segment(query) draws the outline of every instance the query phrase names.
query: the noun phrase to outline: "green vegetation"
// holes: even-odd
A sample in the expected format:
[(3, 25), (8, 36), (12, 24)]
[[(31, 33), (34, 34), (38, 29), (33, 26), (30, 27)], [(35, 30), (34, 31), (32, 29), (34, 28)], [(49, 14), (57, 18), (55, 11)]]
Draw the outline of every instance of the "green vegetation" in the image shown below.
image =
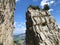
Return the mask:
[(17, 35), (14, 35), (14, 42), (18, 44), (16, 45), (23, 45), (24, 42), (25, 44), (25, 33)]
[(43, 11), (44, 10), (49, 10), (50, 9), (47, 3), (46, 5), (45, 3)]
[[(27, 8), (31, 8), (35, 10), (37, 9), (40, 10), (39, 6), (33, 6), (31, 5)], [(47, 11), (51, 8), (47, 5), (49, 4), (45, 4), (43, 9), (41, 9)]]

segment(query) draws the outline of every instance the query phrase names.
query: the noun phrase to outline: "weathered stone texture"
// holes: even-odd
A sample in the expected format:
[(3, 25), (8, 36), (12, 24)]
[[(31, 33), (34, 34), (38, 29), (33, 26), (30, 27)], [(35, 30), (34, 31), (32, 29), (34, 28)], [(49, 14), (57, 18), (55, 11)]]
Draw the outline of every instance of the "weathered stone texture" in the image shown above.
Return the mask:
[(31, 8), (32, 7), (29, 7), (26, 14), (26, 45), (60, 45), (60, 29), (59, 29), (57, 24), (56, 23), (55, 19), (50, 15), (51, 14), (47, 12), (49, 11), (40, 10)]
[(15, 4), (15, 0), (0, 0), (0, 44), (5, 45), (13, 45), (13, 36), (14, 24), (13, 26), (14, 22), (14, 14)]

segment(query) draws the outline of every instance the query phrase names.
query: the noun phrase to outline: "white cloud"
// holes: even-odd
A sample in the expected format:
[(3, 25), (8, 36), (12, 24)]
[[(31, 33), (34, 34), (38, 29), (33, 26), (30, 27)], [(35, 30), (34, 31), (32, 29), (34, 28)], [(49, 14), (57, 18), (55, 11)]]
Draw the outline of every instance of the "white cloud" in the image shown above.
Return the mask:
[(50, 12), (54, 10), (52, 9), (47, 10)]
[(50, 1), (50, 4), (53, 4), (54, 2), (55, 1)]
[(14, 26), (16, 26), (16, 22), (14, 22)]
[(16, 35), (17, 34), (25, 33), (26, 27), (24, 22), (15, 22), (14, 24), (15, 28), (13, 33)]
[(50, 5), (54, 3), (54, 1), (52, 0), (53, 1), (47, 0), (42, 0), (40, 4), (42, 7), (42, 9), (45, 4), (46, 4)]
[(60, 26), (59, 27), (60, 29)]
[(17, 3), (19, 0), (16, 0)]
[(49, 4), (48, 5), (50, 4), (46, 2), (49, 0), (42, 0), (40, 5), (43, 7), (45, 4)]
[(57, 26), (60, 28), (60, 25)]

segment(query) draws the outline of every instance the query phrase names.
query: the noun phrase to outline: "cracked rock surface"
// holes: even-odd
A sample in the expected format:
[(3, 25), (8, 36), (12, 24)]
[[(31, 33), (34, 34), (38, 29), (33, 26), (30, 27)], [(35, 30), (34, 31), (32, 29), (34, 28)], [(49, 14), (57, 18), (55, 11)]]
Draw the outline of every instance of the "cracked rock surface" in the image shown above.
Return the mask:
[(31, 8), (28, 8), (26, 15), (26, 45), (60, 45), (60, 30), (58, 26), (59, 25), (57, 25), (55, 20), (48, 11), (42, 10), (34, 9), (30, 7)]
[(14, 24), (14, 12), (15, 4), (15, 0), (0, 0), (0, 45), (13, 45), (13, 36)]

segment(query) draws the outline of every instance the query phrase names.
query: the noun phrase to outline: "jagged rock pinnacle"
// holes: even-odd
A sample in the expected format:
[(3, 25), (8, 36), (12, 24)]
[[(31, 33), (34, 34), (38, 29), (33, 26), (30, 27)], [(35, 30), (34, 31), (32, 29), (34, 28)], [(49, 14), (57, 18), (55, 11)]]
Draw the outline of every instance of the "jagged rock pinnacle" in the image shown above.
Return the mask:
[(30, 8), (28, 8), (26, 15), (26, 45), (60, 45), (60, 32), (57, 24), (56, 23), (55, 19), (51, 16), (51, 14), (44, 10), (33, 9), (31, 6)]

